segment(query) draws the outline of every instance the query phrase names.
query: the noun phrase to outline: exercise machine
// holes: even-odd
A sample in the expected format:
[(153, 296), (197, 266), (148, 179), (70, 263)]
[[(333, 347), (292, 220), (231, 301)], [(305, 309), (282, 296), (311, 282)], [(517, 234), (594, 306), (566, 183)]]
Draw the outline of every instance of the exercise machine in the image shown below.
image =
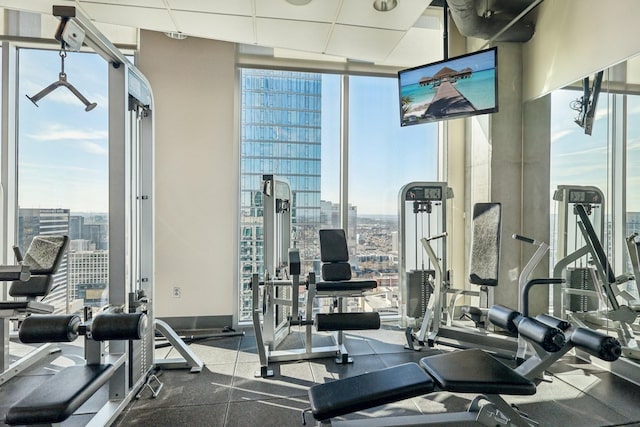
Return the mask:
[[(502, 306), (493, 306), (488, 315), (489, 320), (499, 327), (516, 332), (527, 339), (536, 352), (516, 368), (510, 368), (487, 352), (479, 349), (461, 350), (422, 358), (419, 364), (409, 363), (313, 386), (308, 391), (310, 408), (302, 413), (311, 412), (318, 425), (345, 426), (392, 426), (460, 425), (467, 423), (476, 423), (489, 426), (538, 426), (536, 422), (504, 400), (503, 395), (532, 395), (536, 393), (536, 384), (543, 372), (573, 348), (580, 348), (595, 357), (610, 361), (617, 360), (621, 352), (620, 343), (614, 338), (589, 329), (576, 327), (565, 321), (546, 315), (540, 315), (535, 318), (524, 316), (518, 312)], [(381, 418), (354, 419), (342, 421), (332, 421), (333, 418), (381, 405), (427, 394), (435, 391), (479, 394), (471, 403), (466, 412), (429, 414)]]
[(616, 276), (602, 244), (604, 233), (604, 197), (601, 191), (594, 187), (560, 186), (553, 197), (559, 203), (558, 216), (558, 260), (554, 268), (554, 277), (564, 277), (567, 285), (554, 292), (554, 313), (586, 327), (615, 330), (622, 345), (623, 355), (633, 359), (640, 359), (640, 350), (634, 334), (638, 332), (638, 312), (634, 303), (634, 296), (620, 287), (634, 278), (631, 274)]
[(11, 327), (12, 323), (18, 324), (27, 316), (33, 314), (46, 314), (54, 312), (54, 307), (43, 300), (52, 290), (55, 275), (65, 255), (69, 239), (63, 235), (40, 235), (33, 238), (24, 256), (17, 246), (13, 247), (17, 265), (0, 266), (0, 281), (12, 281), (9, 290), (9, 295), (16, 299), (12, 301), (6, 301), (0, 302), (0, 317), (3, 323), (0, 333), (0, 341), (3, 345), (3, 349), (0, 359), (2, 371), (0, 375), (0, 386), (41, 360), (48, 355), (60, 351), (55, 346), (45, 345), (41, 346), (14, 362), (10, 364), (10, 349)]
[[(59, 423), (67, 419), (104, 385), (108, 384), (109, 398), (86, 425), (109, 425), (119, 408), (128, 403), (132, 394), (128, 391), (132, 385), (126, 381), (131, 365), (129, 354), (120, 352), (113, 346), (116, 342), (125, 341), (143, 340), (152, 328), (145, 313), (122, 313), (111, 309), (83, 322), (78, 315), (31, 315), (22, 322), (19, 332), (20, 341), (25, 343), (62, 342), (73, 342), (80, 334), (85, 336), (85, 354), (86, 364), (67, 367), (54, 374), (9, 408), (4, 421), (10, 425), (35, 425)], [(155, 397), (160, 390), (162, 385), (160, 384), (153, 392)], [(111, 341), (111, 346), (105, 346), (105, 341)]]
[[(321, 230), (319, 235), (322, 265), (321, 276), (323, 280), (317, 281), (315, 272), (310, 273), (304, 283), (300, 282), (301, 262), (298, 249), (294, 248), (291, 241), (292, 227), (293, 194), (287, 180), (273, 175), (263, 175), (262, 192), (264, 212), (264, 258), (263, 281), (258, 273), (253, 274), (251, 283), (253, 307), (252, 320), (256, 338), (261, 369), (254, 374), (258, 377), (268, 377), (273, 375), (273, 370), (269, 368), (269, 362), (292, 361), (316, 358), (335, 357), (337, 363), (352, 363), (343, 341), (343, 330), (377, 329), (381, 326), (378, 313), (352, 313), (347, 311), (345, 299), (349, 297), (363, 297), (365, 291), (376, 288), (377, 282), (370, 280), (351, 280), (351, 268), (348, 262), (348, 252), (344, 230)], [(312, 334), (314, 325), (317, 331), (333, 331), (332, 335), (324, 337), (331, 341), (322, 346), (314, 346), (312, 340), (321, 338)], [(297, 345), (291, 329), (296, 326), (304, 328), (303, 341)], [(330, 298), (329, 313), (314, 313), (321, 310), (320, 302), (326, 298)], [(300, 305), (300, 289), (303, 289), (304, 299)], [(288, 338), (294, 345), (285, 342)]]
[[(433, 279), (433, 286), (423, 314), (417, 323), (421, 326), (414, 332), (415, 324), (406, 327), (407, 348), (418, 350), (426, 345), (431, 347), (438, 343), (459, 348), (477, 347), (500, 353), (506, 356), (514, 356), (517, 351), (517, 343), (514, 337), (502, 334), (495, 334), (487, 329), (486, 317), (492, 298), (493, 288), (498, 285), (501, 230), (501, 205), (497, 203), (478, 203), (474, 205), (471, 232), (471, 245), (469, 261), (469, 283), (478, 286), (478, 290), (457, 288), (452, 285), (450, 274), (446, 269), (446, 240), (448, 236), (445, 229), (446, 221), (446, 199), (450, 198), (445, 191), (446, 184), (440, 182), (438, 191), (433, 190), (430, 194), (441, 198), (438, 207), (443, 212), (437, 215), (445, 220), (434, 229), (437, 234), (417, 239), (427, 257)], [(465, 297), (477, 299), (478, 305), (459, 305), (460, 299)], [(400, 199), (404, 200), (410, 192), (403, 189)], [(401, 222), (406, 213), (401, 204)], [(407, 227), (401, 226), (402, 234), (406, 234)], [(406, 267), (401, 263), (401, 271), (406, 272)], [(411, 290), (404, 294), (411, 295)]]
[[(84, 44), (104, 59), (108, 70), (109, 148), (109, 268), (108, 313), (101, 313), (88, 324), (78, 325), (78, 334), (91, 330), (85, 346), (87, 366), (112, 365), (108, 370), (109, 395), (106, 402), (92, 420), (91, 425), (108, 425), (113, 422), (131, 399), (154, 382), (152, 374), (154, 370), (154, 290), (154, 174), (153, 166), (154, 134), (154, 101), (150, 85), (145, 77), (75, 6), (55, 6), (52, 14), (60, 21), (55, 37), (68, 50), (78, 49)], [(94, 386), (99, 386), (102, 380), (92, 380), (91, 368), (82, 366), (76, 372), (88, 382), (71, 378), (63, 389), (71, 394), (92, 395)], [(127, 328), (117, 321), (110, 326), (98, 326), (105, 320), (102, 316), (112, 319), (118, 315), (130, 318), (146, 319), (147, 328), (140, 328), (139, 338), (133, 339), (129, 335), (118, 338), (118, 330)], [(31, 411), (39, 412), (37, 394), (30, 400), (22, 401), (25, 405), (24, 413)], [(21, 327), (28, 331), (30, 326), (39, 316), (33, 314), (26, 318)], [(108, 340), (108, 353), (104, 353), (100, 347), (103, 340)], [(72, 412), (74, 405), (57, 401), (65, 406), (65, 412)], [(29, 386), (22, 383), (20, 378), (13, 378), (17, 387)], [(102, 354), (113, 362), (101, 361)], [(105, 328), (114, 331), (101, 335)], [(160, 386), (156, 386), (153, 394), (157, 394)], [(11, 422), (21, 422), (20, 417)]]
[(402, 323), (407, 337), (407, 348), (418, 349), (426, 341), (429, 320), (433, 312), (439, 312), (441, 288), (448, 286), (448, 279), (442, 276), (447, 273), (447, 252), (446, 239), (437, 239), (434, 258), (439, 261), (435, 264), (430, 257), (426, 257), (420, 242), (420, 238), (432, 238), (432, 236), (442, 236), (446, 233), (448, 201), (453, 198), (453, 192), (446, 182), (412, 182), (402, 187), (399, 193), (399, 222), (398, 249), (399, 273)]

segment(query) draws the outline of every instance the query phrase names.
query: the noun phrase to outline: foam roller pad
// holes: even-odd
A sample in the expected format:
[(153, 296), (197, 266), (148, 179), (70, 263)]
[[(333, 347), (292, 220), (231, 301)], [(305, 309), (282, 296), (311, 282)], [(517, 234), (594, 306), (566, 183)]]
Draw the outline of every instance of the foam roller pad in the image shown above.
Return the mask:
[(317, 314), (315, 323), (317, 331), (359, 330), (374, 329), (380, 329), (380, 318), (378, 312), (375, 313), (323, 313)]
[(565, 320), (552, 316), (545, 314), (540, 314), (536, 316), (536, 320), (537, 320), (549, 326), (560, 329), (560, 330), (565, 331), (570, 328), (571, 324)]
[(20, 327), (19, 334), (20, 341), (24, 343), (66, 342), (73, 342), (78, 336), (78, 327), (82, 321), (78, 315), (31, 315), (24, 319)]
[(532, 318), (524, 317), (518, 324), (518, 333), (523, 336), (539, 344), (546, 352), (557, 352), (565, 345), (565, 336), (563, 332), (557, 328), (546, 325)]
[(606, 361), (615, 361), (621, 356), (621, 343), (616, 339), (607, 335), (585, 328), (577, 328), (570, 337), (575, 346), (594, 356)]
[(516, 322), (521, 315), (521, 313), (504, 306), (499, 305), (495, 305), (491, 307), (488, 315), (490, 322), (495, 325), (512, 333), (516, 333), (518, 331)]
[(143, 313), (134, 313), (130, 314), (126, 313), (107, 313), (97, 315), (93, 320), (91, 326), (91, 336), (94, 341), (117, 340), (134, 340), (139, 339), (143, 336), (148, 324), (147, 316)]

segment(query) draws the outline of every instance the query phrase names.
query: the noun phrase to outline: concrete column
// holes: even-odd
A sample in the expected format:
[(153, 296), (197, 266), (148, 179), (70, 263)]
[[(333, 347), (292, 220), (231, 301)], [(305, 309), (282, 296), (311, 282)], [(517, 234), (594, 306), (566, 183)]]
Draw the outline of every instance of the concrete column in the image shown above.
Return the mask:
[[(489, 175), (490, 201), (502, 203), (502, 236), (499, 284), (494, 293), (494, 303), (516, 307), (518, 299), (517, 279), (520, 271), (521, 251), (522, 244), (511, 239), (511, 234), (520, 232), (522, 213), (522, 177), (523, 153), (522, 149), (523, 127), (522, 82), (522, 45), (518, 43), (498, 43), (498, 72), (499, 112), (490, 116), (490, 129), (488, 142), (490, 169)], [(476, 187), (485, 183), (477, 183), (472, 190)]]
[[(524, 103), (523, 138), (523, 145), (522, 213), (522, 225), (520, 234), (549, 243), (550, 235), (551, 189), (550, 184), (550, 137), (551, 95)], [(534, 315), (544, 312), (548, 312), (549, 300), (549, 287), (539, 287), (530, 292), (530, 314)], [(532, 278), (541, 278), (548, 277), (550, 270), (548, 256), (532, 274)], [(536, 248), (531, 245), (521, 243), (522, 247), (522, 255), (521, 268), (529, 260)]]

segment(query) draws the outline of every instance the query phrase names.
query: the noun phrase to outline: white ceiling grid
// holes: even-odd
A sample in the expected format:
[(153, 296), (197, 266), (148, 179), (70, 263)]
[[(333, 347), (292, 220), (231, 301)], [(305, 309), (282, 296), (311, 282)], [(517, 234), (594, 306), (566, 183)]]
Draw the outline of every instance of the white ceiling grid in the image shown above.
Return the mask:
[(185, 35), (281, 49), (336, 56), (387, 65), (411, 66), (442, 59), (441, 32), (440, 20), (431, 15), (430, 25), (423, 25), (425, 11), (432, 0), (399, 0), (396, 8), (387, 12), (375, 11), (372, 0), (314, 0), (303, 6), (294, 5), (284, 0), (26, 0), (0, 0), (0, 6), (49, 14), (54, 4), (74, 5), (97, 24), (103, 23), (163, 32), (181, 32)]

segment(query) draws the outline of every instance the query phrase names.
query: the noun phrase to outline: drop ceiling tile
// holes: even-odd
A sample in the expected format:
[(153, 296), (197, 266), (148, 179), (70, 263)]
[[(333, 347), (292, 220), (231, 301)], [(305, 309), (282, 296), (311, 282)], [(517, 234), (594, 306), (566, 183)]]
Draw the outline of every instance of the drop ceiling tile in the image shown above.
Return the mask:
[(342, 57), (328, 55), (319, 53), (307, 52), (297, 50), (293, 50), (280, 48), (273, 48), (273, 58), (286, 58), (291, 59), (310, 60), (314, 61), (335, 62), (346, 62), (346, 59)]
[(256, 20), (257, 44), (265, 46), (277, 47), (321, 53), (323, 51), (331, 29), (332, 24), (326, 23), (297, 21), (277, 19), (257, 18)]
[(334, 22), (337, 16), (340, 4), (340, 0), (313, 0), (309, 3), (305, 5), (294, 5), (284, 0), (256, 0), (256, 16), (261, 17), (277, 18), (294, 20), (324, 22)]
[(342, 25), (335, 25), (334, 29), (326, 49), (325, 53), (332, 55), (343, 56), (347, 58), (375, 62), (384, 60), (395, 47), (405, 33), (401, 31), (388, 30)]
[(170, 9), (184, 11), (197, 11), (222, 14), (253, 16), (253, 0), (170, 0), (166, 0)]
[(390, 11), (384, 12), (380, 12), (374, 9), (373, 4), (373, 0), (344, 0), (338, 19), (336, 23), (377, 28), (401, 30), (406, 30), (412, 26), (418, 19), (429, 5), (432, 0), (398, 0), (398, 4), (396, 8)]
[(251, 44), (256, 43), (252, 18), (243, 16), (227, 15), (181, 11), (171, 11), (176, 22), (177, 30), (189, 35), (226, 41)]
[(91, 19), (100, 22), (133, 27), (158, 31), (178, 31), (166, 9), (159, 9), (129, 6), (83, 2), (82, 7)]
[(77, 0), (80, 5), (90, 4), (88, 3), (107, 4), (117, 6), (127, 6), (144, 7), (160, 9), (166, 9), (166, 6), (163, 0)]
[(432, 62), (443, 60), (443, 39), (441, 30), (429, 30), (421, 28), (411, 28), (402, 38), (395, 48), (384, 60), (378, 62), (376, 64), (392, 66), (400, 66), (404, 68), (408, 68)]
[(2, 0), (0, 3), (0, 7), (4, 7), (8, 9), (43, 13), (48, 14), (52, 14), (52, 7), (54, 4), (67, 5), (74, 5), (74, 1), (64, 0), (59, 1), (49, 0), (32, 0), (28, 1), (22, 0)]

